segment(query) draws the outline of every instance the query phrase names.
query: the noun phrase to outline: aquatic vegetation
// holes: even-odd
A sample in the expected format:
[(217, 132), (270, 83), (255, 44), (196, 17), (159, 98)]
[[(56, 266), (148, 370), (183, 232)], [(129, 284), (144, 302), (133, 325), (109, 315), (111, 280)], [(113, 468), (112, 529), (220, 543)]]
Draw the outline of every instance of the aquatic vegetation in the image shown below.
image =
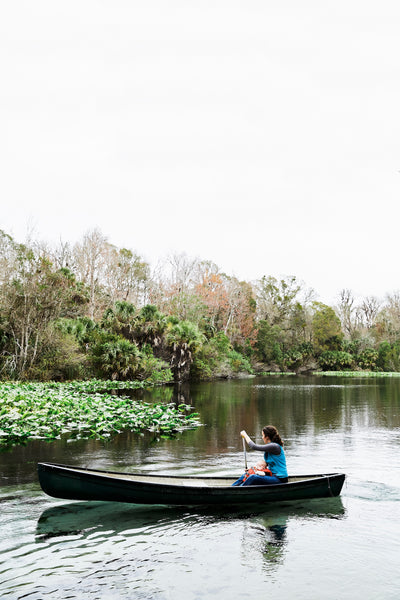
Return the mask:
[(141, 382), (124, 382), (92, 380), (67, 383), (0, 383), (0, 448), (34, 439), (54, 440), (67, 433), (77, 439), (88, 438), (107, 439), (125, 430), (139, 432), (147, 430), (162, 435), (170, 436), (179, 431), (199, 426), (198, 413), (191, 412), (192, 408), (186, 404), (162, 403), (152, 404), (134, 400), (126, 396), (111, 394), (107, 390), (147, 387)]
[(312, 375), (323, 376), (348, 377), (360, 377), (369, 378), (392, 377), (400, 377), (400, 372), (366, 371), (315, 371)]

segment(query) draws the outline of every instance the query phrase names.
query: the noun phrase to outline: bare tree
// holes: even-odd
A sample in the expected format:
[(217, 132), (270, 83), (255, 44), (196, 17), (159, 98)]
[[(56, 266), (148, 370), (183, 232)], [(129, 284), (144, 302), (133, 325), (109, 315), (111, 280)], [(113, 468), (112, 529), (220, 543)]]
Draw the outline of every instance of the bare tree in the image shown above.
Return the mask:
[(356, 322), (355, 320), (356, 314), (355, 300), (351, 290), (347, 289), (342, 289), (339, 296), (339, 303), (337, 308), (337, 312), (339, 317), (341, 321), (342, 329), (347, 337), (351, 338), (353, 333), (356, 328)]
[(199, 259), (188, 257), (185, 253), (169, 255), (164, 261), (159, 262), (153, 273), (150, 294), (151, 301), (156, 304), (163, 312), (172, 313), (182, 319), (194, 318), (195, 321), (196, 306), (198, 302), (195, 297), (194, 289), (196, 279), (198, 276)]
[(107, 239), (98, 228), (85, 233), (82, 243), (76, 243), (73, 249), (73, 254), (75, 262), (75, 268), (78, 279), (88, 285), (90, 293), (89, 308), (89, 314), (90, 318), (94, 319), (96, 305), (95, 300), (96, 292), (100, 290), (107, 261), (107, 256), (110, 251), (110, 246), (107, 241)]
[(52, 250), (51, 257), (54, 264), (58, 269), (65, 268), (75, 272), (75, 263), (73, 249), (69, 242), (64, 242), (61, 238), (59, 244)]
[(137, 306), (143, 306), (145, 302), (147, 293), (147, 288), (150, 276), (150, 266), (144, 259), (131, 250), (125, 248), (119, 249), (112, 247), (107, 257), (108, 265), (105, 274), (105, 283), (109, 290), (111, 296), (114, 300), (120, 300), (127, 301)]
[(10, 236), (0, 229), (0, 285), (7, 283), (13, 276), (17, 268), (18, 244), (16, 244), (11, 236)]
[(394, 292), (396, 293), (386, 295), (386, 303), (377, 316), (377, 324), (381, 338), (392, 343), (396, 342), (400, 337), (400, 292)]
[(400, 330), (400, 292), (398, 291), (392, 294), (388, 294), (386, 298), (387, 302), (386, 310), (390, 315), (392, 319)]
[(371, 297), (366, 297), (359, 307), (359, 315), (361, 318), (363, 323), (367, 329), (371, 329), (374, 325), (381, 305), (377, 298), (370, 296)]
[(175, 254), (171, 255), (166, 259), (169, 266), (171, 283), (177, 286), (181, 291), (185, 290), (187, 291), (189, 287), (193, 282), (200, 260), (197, 258), (190, 258), (184, 253), (180, 254)]

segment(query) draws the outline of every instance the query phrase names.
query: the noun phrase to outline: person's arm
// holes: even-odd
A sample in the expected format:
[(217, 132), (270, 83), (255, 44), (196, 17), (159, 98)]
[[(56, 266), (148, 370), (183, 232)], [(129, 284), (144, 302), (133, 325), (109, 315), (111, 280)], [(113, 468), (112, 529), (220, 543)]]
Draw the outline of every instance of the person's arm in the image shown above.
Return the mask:
[(255, 450), (266, 452), (271, 454), (278, 455), (282, 452), (279, 444), (272, 442), (265, 444), (255, 444), (248, 435), (246, 430), (241, 431), (241, 435), (246, 441), (250, 449)]

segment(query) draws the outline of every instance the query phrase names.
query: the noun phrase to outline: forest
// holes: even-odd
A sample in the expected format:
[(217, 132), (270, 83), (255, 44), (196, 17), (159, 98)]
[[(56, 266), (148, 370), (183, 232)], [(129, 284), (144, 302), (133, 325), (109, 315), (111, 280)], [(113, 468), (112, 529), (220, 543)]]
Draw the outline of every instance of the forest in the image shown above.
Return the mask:
[(136, 251), (111, 245), (99, 229), (88, 231), (78, 243), (61, 242), (55, 246), (33, 239), (20, 244), (4, 231), (0, 231), (0, 379), (26, 381), (62, 381), (98, 379), (124, 381), (144, 381), (153, 383), (235, 377), (250, 374), (279, 372), (308, 373), (323, 371), (355, 371), (400, 372), (400, 293), (389, 294), (383, 301), (371, 296), (357, 302), (349, 289), (339, 291), (336, 306), (329, 306), (318, 301), (317, 293), (291, 275), (279, 279), (267, 274), (257, 281), (242, 281), (221, 271), (216, 264), (183, 254), (167, 256), (152, 268)]

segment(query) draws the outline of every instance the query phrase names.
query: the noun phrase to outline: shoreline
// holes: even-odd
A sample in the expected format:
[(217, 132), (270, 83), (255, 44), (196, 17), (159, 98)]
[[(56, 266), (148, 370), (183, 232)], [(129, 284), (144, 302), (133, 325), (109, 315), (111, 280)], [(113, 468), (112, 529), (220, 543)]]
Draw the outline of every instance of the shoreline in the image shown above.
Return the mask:
[(389, 377), (400, 377), (400, 372), (396, 372), (354, 371), (313, 371), (308, 373), (282, 372), (264, 372), (256, 374), (256, 376), (299, 376), (297, 377), (305, 376), (336, 377), (361, 377), (366, 378)]

